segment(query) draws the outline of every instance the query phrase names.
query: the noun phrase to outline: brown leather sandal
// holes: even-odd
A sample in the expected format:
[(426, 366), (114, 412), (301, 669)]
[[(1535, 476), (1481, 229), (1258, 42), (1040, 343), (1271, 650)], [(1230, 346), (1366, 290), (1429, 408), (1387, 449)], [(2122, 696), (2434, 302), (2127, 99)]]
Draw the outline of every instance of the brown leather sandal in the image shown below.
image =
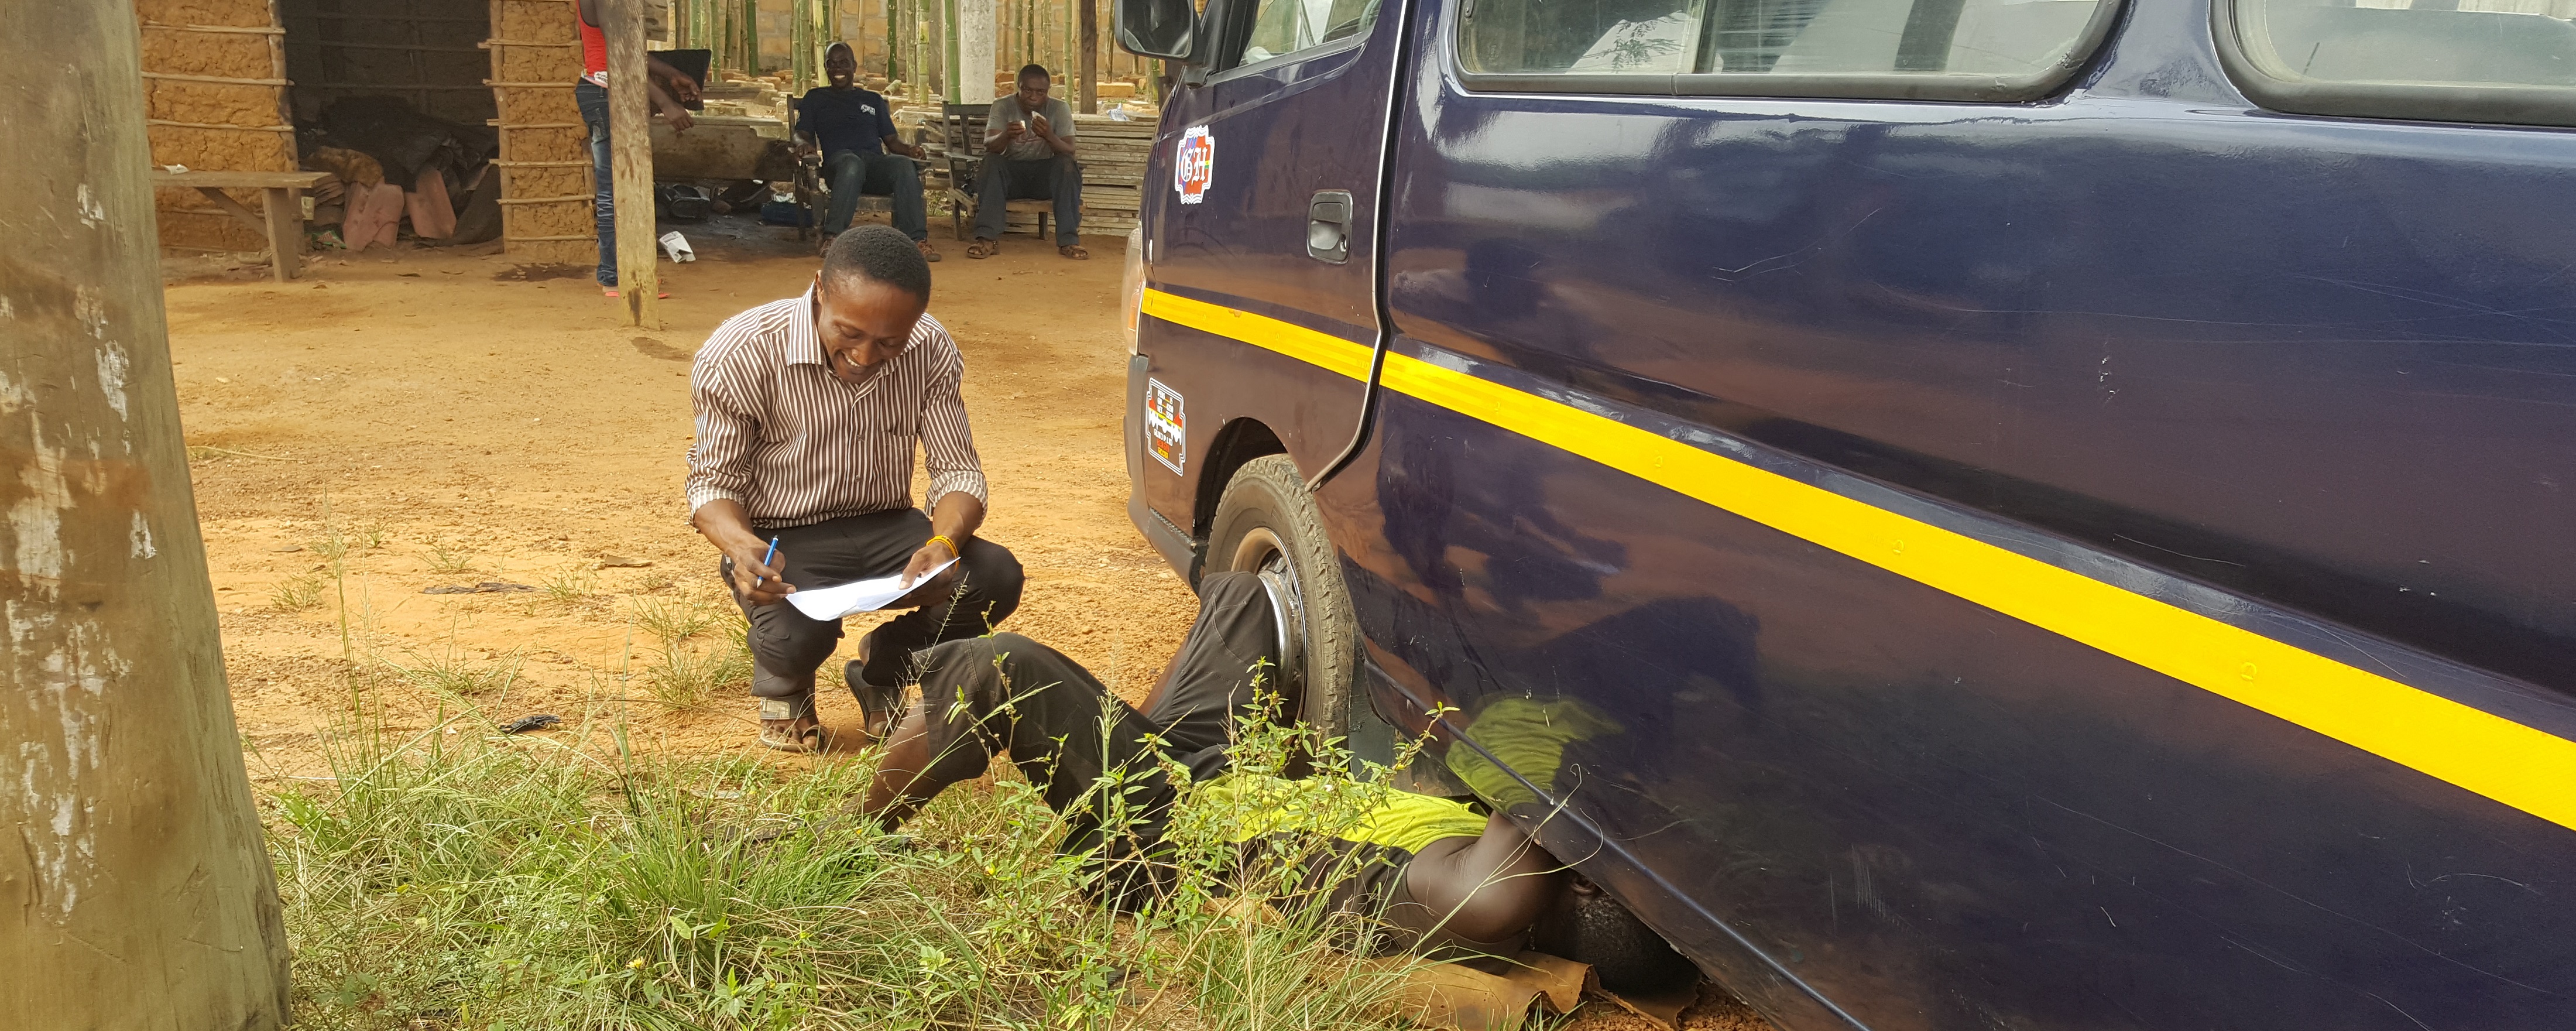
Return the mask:
[(999, 250), (998, 241), (979, 239), (970, 243), (966, 252), (969, 259), (984, 259), (998, 254)]
[(793, 699), (765, 698), (759, 702), (760, 729), (759, 743), (771, 749), (802, 754), (820, 753), (825, 746), (823, 729), (813, 714), (810, 697), (801, 707)]
[(941, 254), (926, 239), (916, 241), (917, 246), (927, 262), (939, 262), (942, 258)]
[(1087, 249), (1079, 245), (1067, 245), (1059, 247), (1059, 255), (1074, 260), (1088, 260), (1089, 256)]

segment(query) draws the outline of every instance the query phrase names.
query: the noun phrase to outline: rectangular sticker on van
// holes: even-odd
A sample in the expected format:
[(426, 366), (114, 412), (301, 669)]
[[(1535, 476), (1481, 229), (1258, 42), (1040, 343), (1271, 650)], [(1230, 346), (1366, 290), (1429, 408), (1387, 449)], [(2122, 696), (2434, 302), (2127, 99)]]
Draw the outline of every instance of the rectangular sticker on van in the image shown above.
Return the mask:
[(1160, 382), (1149, 378), (1144, 404), (1144, 425), (1147, 448), (1157, 460), (1177, 474), (1182, 473), (1186, 457), (1186, 425), (1183, 396)]
[(1202, 201), (1213, 177), (1213, 139), (1206, 125), (1188, 128), (1178, 143), (1175, 165), (1175, 186), (1181, 204), (1196, 204)]

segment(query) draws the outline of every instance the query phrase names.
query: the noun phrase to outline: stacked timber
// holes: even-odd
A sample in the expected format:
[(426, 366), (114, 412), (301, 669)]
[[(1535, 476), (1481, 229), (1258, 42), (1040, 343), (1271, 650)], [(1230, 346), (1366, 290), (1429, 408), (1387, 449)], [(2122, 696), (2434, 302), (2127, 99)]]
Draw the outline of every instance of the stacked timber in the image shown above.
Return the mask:
[(499, 115), (490, 122), (499, 130), (499, 159), (494, 162), (503, 176), (503, 251), (529, 263), (587, 265), (596, 264), (595, 196), (587, 133), (573, 92), (583, 69), (572, 7), (563, 0), (490, 0), (491, 38), (483, 44), (490, 52), (491, 86)]
[(1148, 120), (1121, 121), (1105, 115), (1076, 115), (1077, 151), (1084, 168), (1084, 207), (1083, 232), (1087, 235), (1124, 236), (1136, 226), (1141, 203), (1144, 176), (1158, 123)]
[[(1105, 115), (1076, 115), (1077, 155), (1084, 168), (1084, 210), (1081, 231), (1086, 236), (1124, 236), (1136, 226), (1142, 198), (1143, 180), (1158, 124), (1151, 120), (1118, 120)], [(908, 110), (897, 115), (898, 128), (929, 150), (929, 167), (924, 176), (925, 195), (935, 198), (945, 196), (948, 186), (943, 136), (935, 124), (937, 108), (926, 108), (917, 113)], [(1037, 215), (1029, 210), (1009, 213), (1008, 232), (1029, 233), (1036, 229)]]

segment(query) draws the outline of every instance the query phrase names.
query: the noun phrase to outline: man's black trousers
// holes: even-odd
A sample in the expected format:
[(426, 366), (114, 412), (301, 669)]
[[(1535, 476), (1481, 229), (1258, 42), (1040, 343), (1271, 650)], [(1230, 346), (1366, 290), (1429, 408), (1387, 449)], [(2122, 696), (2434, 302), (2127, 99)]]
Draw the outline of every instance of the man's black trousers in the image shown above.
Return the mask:
[[(913, 654), (940, 642), (985, 635), (1016, 609), (1025, 582), (1021, 566), (1006, 548), (981, 538), (971, 538), (960, 555), (962, 575), (948, 596), (887, 621), (868, 634), (863, 679), (888, 695), (912, 680)], [(778, 558), (772, 564), (792, 586), (812, 588), (898, 574), (933, 533), (930, 518), (918, 509), (896, 509), (783, 529), (755, 528), (762, 536), (778, 538)], [(755, 662), (753, 695), (804, 700), (820, 665), (834, 653), (843, 634), (841, 620), (812, 620), (784, 601), (766, 606), (749, 606), (738, 591), (734, 594), (750, 623), (749, 643)], [(730, 558), (719, 563), (726, 585), (733, 587)], [(882, 710), (881, 699), (860, 698), (873, 711)]]
[[(979, 776), (997, 754), (1007, 755), (1069, 825), (1063, 849), (1068, 855), (1093, 852), (1109, 866), (1111, 900), (1122, 907), (1141, 900), (1155, 874), (1143, 859), (1154, 852), (1179, 787), (1169, 782), (1156, 760), (1166, 754), (1188, 768), (1193, 780), (1209, 780), (1227, 769), (1226, 750), (1242, 720), (1262, 714), (1259, 688), (1277, 674), (1279, 627), (1269, 594), (1257, 575), (1215, 571), (1202, 577), (1199, 617), (1170, 665), (1171, 678), (1150, 712), (1140, 713), (1107, 690), (1085, 667), (1053, 649), (1015, 633), (939, 645), (920, 656), (922, 695), (930, 716), (928, 781), (945, 785)], [(1123, 782), (1115, 790), (1125, 810), (1106, 797), (1102, 778), (1113, 773)]]

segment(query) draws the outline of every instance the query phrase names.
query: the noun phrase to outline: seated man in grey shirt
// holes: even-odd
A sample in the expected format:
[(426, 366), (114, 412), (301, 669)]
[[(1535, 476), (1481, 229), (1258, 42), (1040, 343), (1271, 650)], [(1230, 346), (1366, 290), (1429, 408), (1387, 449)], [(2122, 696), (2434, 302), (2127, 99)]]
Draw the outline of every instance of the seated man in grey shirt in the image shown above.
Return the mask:
[(1075, 126), (1067, 103), (1048, 97), (1052, 77), (1042, 66), (1031, 64), (1019, 70), (1016, 92), (993, 101), (986, 125), (984, 159), (976, 188), (975, 239), (966, 251), (970, 258), (986, 258), (998, 253), (998, 239), (1006, 227), (1008, 199), (1052, 199), (1059, 254), (1080, 261), (1088, 258), (1087, 250), (1079, 245), (1079, 211), (1082, 191), (1081, 166), (1075, 161)]

